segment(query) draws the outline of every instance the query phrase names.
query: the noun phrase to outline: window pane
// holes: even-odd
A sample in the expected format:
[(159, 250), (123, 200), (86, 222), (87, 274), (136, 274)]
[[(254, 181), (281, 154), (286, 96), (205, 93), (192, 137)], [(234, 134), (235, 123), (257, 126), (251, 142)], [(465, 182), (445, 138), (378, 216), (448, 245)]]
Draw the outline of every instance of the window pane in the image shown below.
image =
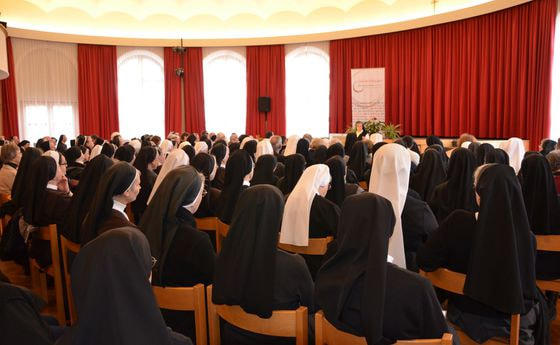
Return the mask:
[(65, 134), (69, 140), (75, 137), (74, 128), (74, 114), (72, 105), (53, 105), (51, 128), (50, 134), (58, 139), (60, 134)]
[(330, 71), (328, 55), (320, 49), (309, 46), (304, 46), (291, 51), (286, 58), (286, 123), (287, 135), (308, 133), (314, 136), (327, 137), (329, 133), (329, 88), (330, 82), (329, 77)]
[(118, 65), (119, 121), (120, 133), (126, 138), (139, 137), (144, 134), (150, 134), (164, 136), (164, 81), (163, 60), (150, 52), (136, 51), (136, 55), (126, 56)]
[(204, 58), (204, 87), (205, 107), (206, 127), (208, 131), (223, 132), (228, 135), (232, 132), (240, 134), (245, 132), (246, 112), (246, 61), (244, 57), (234, 51), (222, 50), (211, 54)]
[(38, 139), (48, 135), (49, 132), (48, 110), (46, 105), (26, 105), (25, 108), (24, 131), (24, 138), (26, 138), (32, 142), (36, 142)]

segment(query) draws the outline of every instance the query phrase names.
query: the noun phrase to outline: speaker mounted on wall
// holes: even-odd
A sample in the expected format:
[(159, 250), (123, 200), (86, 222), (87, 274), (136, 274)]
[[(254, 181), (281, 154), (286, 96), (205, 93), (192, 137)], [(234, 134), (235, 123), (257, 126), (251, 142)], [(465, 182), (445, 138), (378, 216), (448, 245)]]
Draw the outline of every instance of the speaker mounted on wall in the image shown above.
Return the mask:
[(263, 96), (258, 98), (258, 108), (259, 112), (263, 112), (267, 113), (271, 111), (271, 98), (267, 96)]

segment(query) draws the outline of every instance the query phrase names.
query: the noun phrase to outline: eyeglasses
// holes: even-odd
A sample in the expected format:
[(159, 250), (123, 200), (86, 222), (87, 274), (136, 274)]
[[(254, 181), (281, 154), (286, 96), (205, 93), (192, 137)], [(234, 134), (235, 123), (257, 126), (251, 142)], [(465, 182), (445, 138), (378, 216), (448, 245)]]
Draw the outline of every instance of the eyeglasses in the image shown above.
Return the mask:
[(157, 259), (152, 256), (151, 258), (151, 262), (152, 268), (152, 270), (157, 262)]

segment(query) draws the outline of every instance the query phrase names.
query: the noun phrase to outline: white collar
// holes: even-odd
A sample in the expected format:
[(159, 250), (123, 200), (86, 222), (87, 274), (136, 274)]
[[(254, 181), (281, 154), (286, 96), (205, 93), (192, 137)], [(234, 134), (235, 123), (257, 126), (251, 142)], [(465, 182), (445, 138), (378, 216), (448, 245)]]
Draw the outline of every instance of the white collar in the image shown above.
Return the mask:
[(120, 212), (124, 215), (127, 220), (129, 220), (129, 219), (125, 211), (126, 205), (121, 203), (116, 200), (113, 200), (113, 205), (112, 209)]
[(244, 180), (243, 183), (244, 186), (250, 186), (250, 181)]
[(50, 184), (47, 184), (47, 189), (55, 190), (59, 190), (58, 189), (57, 185), (52, 184), (48, 183)]

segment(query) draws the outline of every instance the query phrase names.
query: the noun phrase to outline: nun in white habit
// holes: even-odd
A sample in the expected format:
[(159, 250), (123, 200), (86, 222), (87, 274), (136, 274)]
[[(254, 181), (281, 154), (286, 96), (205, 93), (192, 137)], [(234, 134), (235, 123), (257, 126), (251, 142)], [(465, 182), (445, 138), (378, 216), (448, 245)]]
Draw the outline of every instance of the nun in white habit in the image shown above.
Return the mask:
[(256, 150), (255, 157), (258, 160), (259, 157), (267, 154), (274, 155), (274, 151), (270, 142), (268, 139), (263, 139), (262, 141), (258, 142)]
[(402, 145), (392, 143), (384, 145), (375, 153), (373, 161), (369, 187), (368, 191), (384, 197), (390, 201), (396, 216), (396, 220), (393, 233), (389, 241), (388, 258), (395, 264), (402, 268), (406, 268), (406, 264), (401, 217), (407, 197), (411, 162), (410, 155)]
[(248, 136), (243, 139), (243, 140), (240, 144), (240, 149), (243, 149), (248, 142), (252, 141), (256, 141), (252, 136)]
[(165, 159), (169, 153), (170, 153), (173, 148), (173, 145), (171, 141), (167, 139), (165, 139), (161, 142), (160, 146), (161, 152), (162, 157)]
[(298, 135), (291, 135), (287, 140), (286, 148), (285, 149), (283, 155), (286, 157), (290, 155), (295, 154), (297, 149), (297, 144), (300, 138)]
[[(316, 164), (306, 169), (300, 178), (293, 190), (289, 195), (284, 210), (280, 238), (279, 242), (299, 246), (307, 246), (309, 242), (309, 238), (317, 238), (335, 235), (340, 214), (340, 209), (336, 204), (325, 198), (325, 196), (330, 186), (331, 178), (330, 172), (328, 166), (324, 164)], [(309, 256), (303, 255), (313, 278), (321, 265), (322, 257), (318, 256)]]
[(500, 144), (500, 148), (504, 150), (508, 154), (509, 158), (509, 164), (514, 170), (516, 174), (519, 172), (525, 153), (525, 148), (522, 139), (515, 137), (513, 137), (504, 142)]
[(102, 145), (95, 145), (91, 151), (90, 156), (90, 160), (94, 158), (100, 154), (102, 150)]
[(148, 199), (147, 204), (149, 204), (158, 188), (167, 174), (172, 170), (180, 166), (189, 165), (189, 158), (187, 154), (186, 154), (184, 150), (175, 150), (169, 154), (162, 167), (155, 182), (151, 193)]
[(195, 152), (195, 154), (201, 153), (208, 153), (208, 146), (206, 142), (202, 141), (197, 141), (194, 146)]

